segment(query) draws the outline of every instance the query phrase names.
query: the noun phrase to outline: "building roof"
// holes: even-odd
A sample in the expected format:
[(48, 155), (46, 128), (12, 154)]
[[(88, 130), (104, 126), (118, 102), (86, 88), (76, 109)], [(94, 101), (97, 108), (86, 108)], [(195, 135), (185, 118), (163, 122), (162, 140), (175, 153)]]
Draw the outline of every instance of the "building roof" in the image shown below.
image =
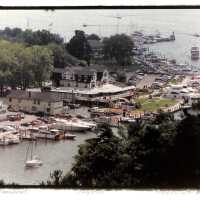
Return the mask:
[(126, 91), (133, 89), (135, 89), (135, 86), (121, 87), (115, 86), (117, 85), (109, 84), (105, 84), (99, 87), (94, 88), (86, 91), (81, 91), (78, 93), (87, 94), (92, 94), (107, 93), (114, 93)]
[(24, 99), (37, 100), (49, 102), (58, 102), (62, 100), (54, 94), (50, 92), (38, 92), (18, 90), (12, 90), (10, 94), (6, 97), (11, 98)]
[(107, 93), (113, 93), (127, 91), (135, 89), (135, 86), (120, 87), (112, 84), (104, 84), (104, 85), (90, 89), (85, 89), (69, 88), (70, 87), (64, 88), (66, 87), (57, 88), (50, 90), (53, 92), (69, 93), (80, 94), (85, 94), (89, 95), (90, 94)]

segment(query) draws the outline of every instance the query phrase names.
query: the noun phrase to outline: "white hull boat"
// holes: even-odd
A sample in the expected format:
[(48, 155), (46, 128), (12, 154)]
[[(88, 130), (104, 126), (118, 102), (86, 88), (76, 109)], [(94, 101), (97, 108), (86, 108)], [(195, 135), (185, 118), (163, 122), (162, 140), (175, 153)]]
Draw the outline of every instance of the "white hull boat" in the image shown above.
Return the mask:
[(20, 142), (20, 137), (18, 135), (14, 135), (11, 133), (5, 133), (7, 132), (3, 133), (0, 135), (0, 145), (6, 145), (15, 144), (19, 144)]
[[(26, 156), (25, 167), (30, 168), (39, 167), (43, 164), (41, 160), (35, 155), (33, 157), (33, 146), (34, 144), (32, 140), (29, 146), (28, 145)], [(30, 158), (28, 158), (29, 151), (30, 149)]]
[(91, 129), (91, 125), (90, 127), (89, 124), (82, 123), (82, 120), (80, 123), (80, 120), (75, 120), (77, 121), (72, 120), (56, 119), (56, 122), (52, 124), (52, 128), (59, 129), (65, 131), (78, 131), (78, 132), (90, 130)]
[(9, 140), (5, 138), (1, 138), (0, 141), (0, 146), (4, 146), (9, 145)]
[(65, 135), (65, 139), (67, 139), (74, 140), (76, 136), (76, 135), (71, 134), (67, 133)]
[(33, 159), (27, 160), (25, 164), (26, 167), (38, 167), (42, 165), (43, 164), (41, 160), (36, 157), (33, 157)]
[(37, 130), (35, 129), (29, 129), (29, 130), (34, 138), (46, 139), (55, 140), (63, 139), (64, 137), (64, 132), (63, 134), (60, 130), (54, 129), (47, 130), (43, 129), (40, 129), (40, 126)]

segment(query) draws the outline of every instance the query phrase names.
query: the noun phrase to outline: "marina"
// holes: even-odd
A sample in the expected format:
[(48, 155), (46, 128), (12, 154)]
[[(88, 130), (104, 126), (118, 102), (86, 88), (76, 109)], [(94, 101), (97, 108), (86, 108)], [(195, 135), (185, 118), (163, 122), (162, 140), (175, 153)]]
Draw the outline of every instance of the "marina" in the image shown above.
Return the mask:
[[(49, 69), (49, 78), (45, 78), (46, 73), (38, 80), (39, 73), (35, 75), (35, 80), (29, 83), (29, 78), (20, 80), (26, 75), (15, 76), (20, 79), (17, 87), (11, 87), (13, 83), (4, 82), (1, 89), (0, 118), (0, 178), (7, 183), (15, 183), (25, 185), (38, 185), (43, 181), (47, 181), (51, 173), (55, 170), (62, 170), (65, 175), (69, 172), (76, 161), (75, 157), (79, 151), (79, 147), (84, 144), (86, 140), (97, 137), (101, 130), (102, 125), (107, 125), (117, 135), (121, 129), (128, 130), (129, 125), (135, 125), (139, 122), (144, 124), (154, 119), (161, 114), (172, 114), (177, 121), (182, 120), (186, 110), (190, 110), (195, 104), (200, 102), (200, 63), (199, 54), (200, 42), (199, 38), (200, 28), (196, 28), (189, 30), (188, 26), (193, 22), (193, 18), (188, 17), (179, 21), (175, 12), (165, 10), (153, 13), (142, 10), (143, 21), (137, 16), (134, 22), (140, 25), (133, 27), (128, 31), (123, 30), (123, 26), (129, 25), (118, 23), (117, 34), (115, 29), (110, 26), (102, 31), (103, 34), (87, 39), (94, 30), (90, 30), (89, 26), (98, 26), (93, 23), (86, 25), (84, 20), (79, 22), (80, 26), (73, 33), (75, 38), (84, 38), (88, 40), (84, 48), (83, 57), (78, 59), (70, 54), (70, 50), (63, 47), (69, 48), (70, 41), (66, 43), (66, 39), (58, 41), (57, 34), (55, 44), (49, 43), (45, 44), (54, 54), (55, 60), (50, 60), (49, 63), (54, 63), (54, 67)], [(124, 37), (132, 44), (129, 52), (121, 57), (122, 52), (115, 58), (111, 56), (110, 61), (103, 53), (105, 42), (108, 36), (114, 35)], [(93, 48), (90, 53), (91, 59), (85, 58), (85, 49), (89, 43)], [(30, 44), (24, 47), (32, 56), (29, 60), (34, 61), (34, 48), (28, 49)], [(168, 16), (163, 22), (163, 12)], [(198, 21), (195, 17), (194, 24), (198, 25)], [(69, 62), (65, 64), (64, 55)], [(30, 73), (36, 73), (34, 67)], [(103, 20), (97, 17), (97, 22)], [(149, 12), (152, 19), (147, 17)], [(113, 24), (110, 18), (108, 23)], [(61, 59), (58, 62), (56, 55)], [(64, 54), (59, 57), (63, 50)], [(60, 14), (56, 12), (55, 17)], [(40, 31), (39, 35), (45, 32)], [(122, 59), (128, 55), (127, 59)], [(118, 12), (124, 13), (124, 10)], [(55, 22), (55, 31), (57, 25)]]

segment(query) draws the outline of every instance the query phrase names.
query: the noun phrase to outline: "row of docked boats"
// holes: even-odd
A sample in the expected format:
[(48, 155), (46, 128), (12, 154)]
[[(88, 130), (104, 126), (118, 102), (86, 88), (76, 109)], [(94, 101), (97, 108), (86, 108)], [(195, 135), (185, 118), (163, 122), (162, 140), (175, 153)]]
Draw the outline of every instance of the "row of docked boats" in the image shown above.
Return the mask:
[(11, 144), (16, 144), (20, 143), (21, 140), (26, 140), (47, 139), (54, 140), (69, 139), (73, 139), (77, 136), (69, 132), (84, 132), (89, 131), (95, 128), (96, 128), (96, 123), (92, 122), (90, 122), (78, 119), (79, 118), (66, 119), (56, 118), (52, 118), (52, 123), (43, 125), (24, 127), (18, 127), (18, 128), (10, 126), (4, 126), (0, 127), (0, 145), (3, 146)]
[(133, 39), (136, 44), (152, 44), (160, 42), (164, 42), (173, 41), (175, 40), (175, 35), (173, 31), (172, 34), (168, 36), (163, 36), (158, 32), (155, 34), (146, 35), (142, 32), (140, 31), (136, 31), (132, 33), (132, 35)]
[(0, 129), (0, 146), (8, 145), (12, 144), (16, 144), (20, 143), (20, 138), (18, 134), (18, 132), (14, 127), (10, 126), (1, 126)]

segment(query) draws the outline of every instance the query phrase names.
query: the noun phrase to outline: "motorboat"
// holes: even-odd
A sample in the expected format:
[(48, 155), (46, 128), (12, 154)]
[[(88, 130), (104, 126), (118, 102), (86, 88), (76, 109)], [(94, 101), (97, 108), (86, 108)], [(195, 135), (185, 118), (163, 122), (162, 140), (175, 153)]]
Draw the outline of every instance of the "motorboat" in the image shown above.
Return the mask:
[(26, 161), (25, 164), (26, 167), (38, 167), (42, 165), (43, 164), (41, 160), (36, 156), (33, 156), (33, 158), (29, 160)]
[(64, 132), (61, 131), (57, 129), (48, 129), (43, 126), (40, 126), (42, 127), (38, 127), (37, 129), (29, 129), (30, 132), (34, 138), (47, 139), (55, 140), (59, 140), (64, 138)]
[(75, 139), (76, 135), (67, 133), (65, 133), (65, 139), (70, 139), (71, 140)]
[(78, 119), (72, 119), (68, 120), (62, 119), (55, 119), (55, 123), (52, 124), (51, 128), (53, 128), (65, 131), (86, 131), (91, 129), (92, 128), (92, 124), (88, 123), (84, 123), (84, 122)]
[(199, 47), (192, 47), (191, 50), (191, 59), (199, 59)]
[(88, 127), (90, 128), (93, 129), (91, 128), (96, 128), (97, 124), (96, 126), (96, 123), (90, 121), (86, 121), (74, 118), (75, 119), (71, 119), (75, 122), (79, 122), (78, 123), (86, 126), (90, 126)]
[(2, 146), (6, 145), (15, 144), (19, 144), (20, 142), (20, 136), (18, 135), (13, 134), (16, 132), (14, 131), (15, 132), (11, 131), (4, 131), (6, 132), (2, 132), (0, 135), (0, 145), (4, 145)]
[(4, 146), (9, 145), (9, 139), (4, 136), (0, 138), (0, 146)]
[(135, 123), (137, 121), (135, 119), (128, 117), (123, 117), (119, 120), (122, 122), (131, 123)]

